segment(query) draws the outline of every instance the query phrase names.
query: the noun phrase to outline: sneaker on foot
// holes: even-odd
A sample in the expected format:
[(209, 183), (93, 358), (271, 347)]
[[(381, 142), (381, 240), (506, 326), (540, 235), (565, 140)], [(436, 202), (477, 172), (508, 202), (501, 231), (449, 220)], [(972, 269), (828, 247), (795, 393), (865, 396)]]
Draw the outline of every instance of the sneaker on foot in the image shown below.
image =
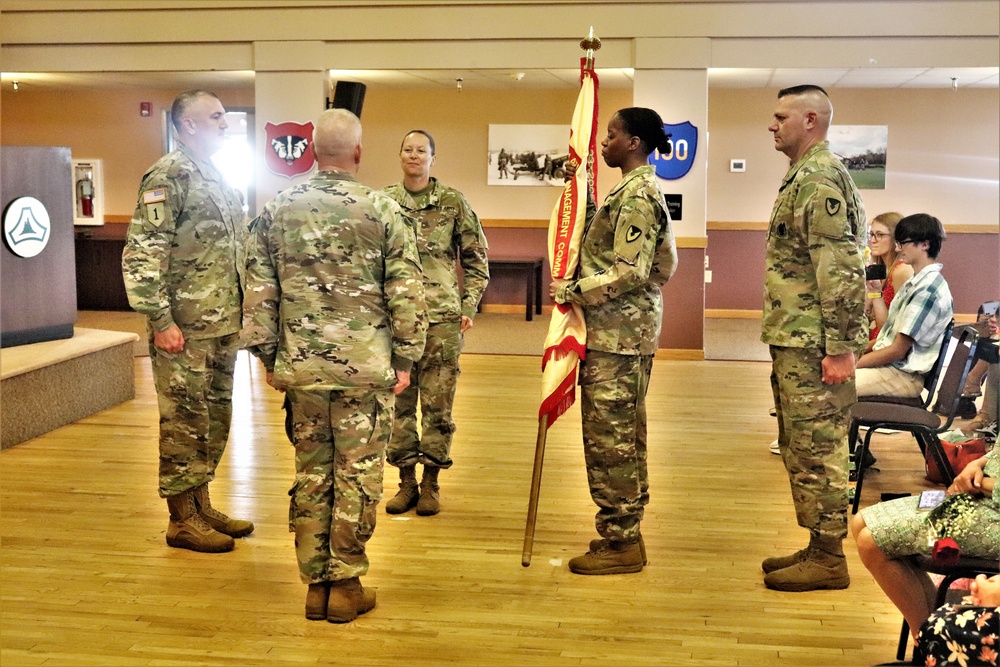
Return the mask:
[(775, 439), (770, 443), (769, 448), (770, 452), (776, 455), (780, 455), (779, 439)]
[[(849, 471), (849, 482), (856, 482), (858, 475), (858, 467), (856, 464), (856, 456), (861, 451), (860, 447), (850, 456)], [(870, 450), (867, 450), (862, 461), (861, 468), (868, 469), (873, 469), (878, 470), (873, 466), (878, 460), (871, 454)]]
[(995, 440), (998, 432), (998, 422), (996, 420), (984, 425), (980, 428), (975, 429), (975, 433), (979, 434), (987, 438)]

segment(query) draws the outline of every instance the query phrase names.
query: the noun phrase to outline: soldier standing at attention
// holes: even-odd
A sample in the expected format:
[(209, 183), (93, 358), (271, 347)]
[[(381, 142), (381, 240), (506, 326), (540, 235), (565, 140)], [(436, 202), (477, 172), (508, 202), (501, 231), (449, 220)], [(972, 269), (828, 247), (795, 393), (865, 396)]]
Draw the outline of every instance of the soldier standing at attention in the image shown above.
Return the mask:
[(305, 618), (345, 623), (375, 607), (375, 592), (362, 587), (358, 578), (368, 571), (366, 545), (375, 528), (377, 505), (381, 499), (385, 452), (393, 422), (394, 396), (409, 386), (410, 370), (423, 352), (426, 329), (424, 292), (414, 234), (392, 199), (355, 181), (362, 151), (360, 120), (347, 110), (335, 109), (323, 113), (316, 123), (312, 145), (319, 169), (310, 180), (278, 194), (253, 223), (245, 305), (247, 346), (265, 365), (269, 385), (287, 392), (292, 414), (296, 475), (291, 491), (290, 522), (302, 581), (308, 585)]
[(773, 208), (767, 241), (761, 341), (769, 345), (772, 362), (771, 382), (779, 428), (779, 449), (788, 473), (798, 524), (810, 531), (809, 546), (789, 556), (767, 558), (762, 564), (766, 587), (787, 592), (846, 588), (850, 581), (841, 542), (847, 533), (849, 408), (856, 400), (854, 376), (856, 357), (867, 343), (863, 254), (866, 237), (865, 211), (859, 194), (843, 163), (830, 151), (826, 137), (834, 112), (826, 92), (817, 86), (805, 85), (781, 90), (770, 129), (774, 136), (775, 148), (786, 155), (791, 163)]
[(249, 521), (232, 519), (211, 506), (208, 488), (227, 444), (232, 415), (233, 374), (239, 344), (246, 227), (239, 193), (226, 183), (209, 158), (222, 147), (226, 127), (225, 110), (215, 94), (194, 89), (180, 94), (174, 101), (170, 113), (180, 147), (157, 161), (144, 176), (122, 259), (125, 286), (131, 307), (149, 318), (150, 357), (159, 406), (159, 494), (167, 500), (170, 516), (166, 537), (167, 545), (204, 552), (221, 552), (233, 549), (234, 538), (250, 534), (255, 526)]
[[(480, 221), (462, 194), (430, 176), (430, 169), (435, 159), (435, 145), (432, 136), (423, 130), (413, 130), (404, 137), (400, 152), (403, 181), (385, 188), (385, 193), (399, 204), (415, 231), (424, 280), (428, 320), (427, 341), (423, 356), (413, 368), (410, 386), (397, 397), (395, 421), (388, 453), (388, 463), (399, 468), (400, 481), (398, 493), (386, 503), (386, 512), (394, 514), (403, 513), (416, 506), (417, 515), (430, 516), (440, 512), (438, 473), (454, 465), (450, 454), (455, 426), (451, 412), (460, 371), (459, 360), (464, 334), (470, 328), (489, 279), (486, 239)], [(416, 470), (418, 462), (424, 467), (418, 493)], [(456, 259), (462, 267), (463, 281), (459, 284)], [(417, 425), (417, 406), (420, 402), (421, 424)]]
[(591, 541), (588, 552), (569, 561), (569, 569), (576, 574), (593, 575), (640, 572), (647, 563), (640, 525), (648, 499), (647, 440), (645, 397), (662, 323), (662, 286), (673, 275), (677, 265), (677, 252), (664, 197), (648, 159), (655, 148), (666, 155), (671, 149), (659, 115), (651, 109), (633, 107), (619, 110), (610, 120), (601, 156), (609, 167), (620, 169), (624, 177), (595, 212), (588, 197), (588, 220), (581, 242), (579, 264), (573, 280), (553, 280), (549, 292), (555, 302), (582, 304), (587, 328), (586, 358), (580, 363), (581, 408), (584, 451), (591, 496), (599, 508), (594, 521), (600, 538)]

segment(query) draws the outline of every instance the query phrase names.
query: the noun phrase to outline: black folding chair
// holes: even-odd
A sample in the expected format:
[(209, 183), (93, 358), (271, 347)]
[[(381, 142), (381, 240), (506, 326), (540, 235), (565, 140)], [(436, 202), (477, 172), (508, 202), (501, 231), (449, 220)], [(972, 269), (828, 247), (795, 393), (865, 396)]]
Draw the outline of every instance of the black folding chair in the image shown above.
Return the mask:
[[(859, 401), (865, 401), (900, 404), (923, 408), (928, 407), (932, 401), (947, 354), (951, 341), (954, 325), (954, 319), (947, 326), (945, 330), (938, 356), (932, 369), (924, 376), (924, 386), (923, 390), (927, 394), (918, 397), (870, 396), (859, 397)], [(850, 446), (854, 448), (854, 440)]]
[[(857, 442), (860, 427), (867, 427), (867, 432), (855, 457), (855, 461), (863, 461), (870, 447), (871, 438), (877, 429), (885, 428), (910, 432), (915, 438), (922, 453), (933, 457), (946, 483), (950, 484), (955, 475), (942, 446), (939, 435), (949, 429), (955, 418), (962, 392), (970, 369), (973, 363), (978, 343), (978, 334), (974, 329), (966, 327), (960, 330), (952, 357), (938, 388), (938, 399), (941, 406), (947, 409), (947, 420), (942, 424), (939, 416), (927, 407), (929, 400), (922, 407), (873, 401), (859, 401), (852, 406), (849, 442)], [(857, 481), (852, 510), (856, 514), (859, 505), (865, 470), (863, 466), (858, 466)]]
[[(921, 408), (925, 408), (929, 406), (934, 397), (940, 375), (950, 346), (955, 320), (951, 320), (946, 327), (942, 340), (939, 353), (931, 370), (925, 375), (922, 395), (917, 397), (902, 397), (882, 395), (863, 396), (858, 398), (859, 401), (865, 401), (906, 405)], [(864, 461), (860, 456), (857, 446), (857, 437), (849, 441), (850, 454), (854, 463), (855, 476), (851, 481), (856, 481), (861, 474)]]
[[(986, 559), (971, 557), (961, 557), (958, 563), (953, 565), (940, 565), (934, 562), (932, 557), (920, 555), (913, 557), (914, 565), (927, 572), (941, 575), (945, 578), (938, 584), (934, 609), (945, 604), (950, 586), (957, 580), (968, 578), (973, 579), (979, 574), (990, 576), (1000, 573), (1000, 561), (993, 559)], [(905, 660), (907, 646), (910, 635), (910, 631), (907, 621), (903, 618), (897, 653), (897, 660)]]

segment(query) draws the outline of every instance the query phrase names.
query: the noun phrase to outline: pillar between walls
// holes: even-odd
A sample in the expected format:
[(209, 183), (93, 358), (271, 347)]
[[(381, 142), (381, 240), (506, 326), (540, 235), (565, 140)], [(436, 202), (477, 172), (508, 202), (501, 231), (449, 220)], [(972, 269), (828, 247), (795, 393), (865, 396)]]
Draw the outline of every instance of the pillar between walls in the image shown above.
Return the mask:
[[(687, 175), (675, 180), (659, 180), (664, 194), (680, 194), (682, 198), (682, 220), (673, 221), (673, 235), (680, 237), (706, 238), (708, 91), (708, 69), (636, 69), (634, 75), (633, 101), (635, 105), (656, 110), (666, 124), (689, 122), (698, 129), (698, 144), (693, 165)], [(704, 315), (705, 283), (703, 278), (704, 264), (707, 249), (688, 248), (681, 252), (678, 273), (664, 288), (664, 323), (660, 346), (668, 348), (704, 347)], [(637, 61), (642, 63), (641, 54), (637, 53)]]

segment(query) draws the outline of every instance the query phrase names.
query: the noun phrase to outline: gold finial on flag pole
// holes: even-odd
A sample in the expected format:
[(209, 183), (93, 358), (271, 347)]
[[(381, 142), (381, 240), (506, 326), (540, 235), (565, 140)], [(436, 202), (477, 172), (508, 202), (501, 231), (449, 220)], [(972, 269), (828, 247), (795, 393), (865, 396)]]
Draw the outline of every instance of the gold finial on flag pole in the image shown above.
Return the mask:
[(590, 26), (589, 36), (580, 42), (580, 47), (586, 51), (586, 69), (593, 69), (594, 53), (595, 51), (601, 49), (601, 40), (595, 36), (593, 26)]

